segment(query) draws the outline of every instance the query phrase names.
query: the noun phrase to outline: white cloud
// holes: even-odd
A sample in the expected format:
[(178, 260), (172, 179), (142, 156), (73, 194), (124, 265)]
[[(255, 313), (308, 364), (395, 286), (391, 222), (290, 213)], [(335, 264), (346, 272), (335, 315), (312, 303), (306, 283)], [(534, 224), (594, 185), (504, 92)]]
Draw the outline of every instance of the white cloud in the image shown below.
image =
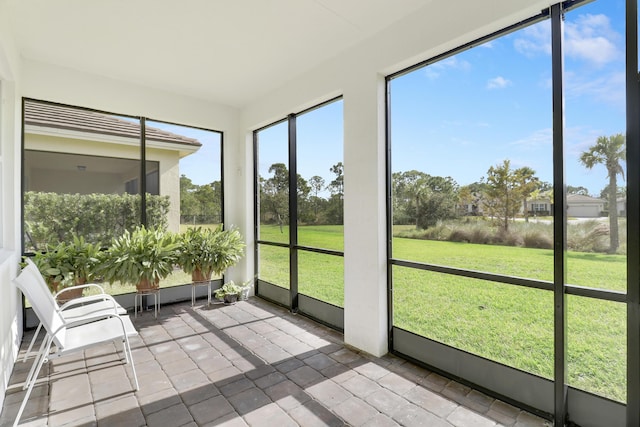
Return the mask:
[(528, 27), (521, 31), (521, 35), (514, 40), (514, 48), (522, 54), (528, 57), (533, 57), (539, 54), (551, 54), (551, 29), (549, 21), (544, 21), (542, 22)]
[[(622, 53), (616, 43), (621, 39), (621, 35), (612, 29), (609, 18), (602, 14), (595, 15), (587, 14), (579, 15), (576, 19), (564, 23), (564, 42), (563, 47), (567, 57), (578, 60), (582, 60), (599, 67), (622, 58)], [(531, 57), (541, 54), (551, 54), (551, 29), (549, 20), (524, 29), (514, 41), (514, 48), (523, 55)]]
[(551, 151), (552, 144), (553, 132), (552, 128), (543, 128), (535, 131), (529, 135), (510, 144), (512, 146), (518, 147), (525, 150), (536, 150), (543, 147), (549, 147), (549, 155), (551, 156), (552, 152)]
[(454, 56), (430, 65), (425, 68), (425, 74), (428, 78), (433, 79), (437, 79), (444, 72), (448, 70), (456, 70), (467, 71), (471, 68), (471, 64), (467, 61), (461, 59), (455, 56)]
[(489, 41), (484, 43), (478, 46), (478, 47), (482, 48), (486, 48), (490, 49), (494, 48), (495, 44), (496, 44), (495, 40), (491, 40)]
[(576, 126), (572, 127), (567, 127), (564, 132), (564, 136), (566, 151), (568, 157), (573, 157), (577, 160), (581, 153), (585, 151), (596, 142), (597, 138), (605, 133), (602, 129), (593, 128), (586, 126)]
[(618, 108), (621, 112), (625, 112), (625, 101), (626, 97), (625, 90), (625, 75), (623, 71), (618, 71), (600, 75), (596, 78), (585, 77), (574, 73), (567, 73), (565, 77), (565, 83), (567, 98), (570, 99), (583, 96), (587, 96), (595, 100)]
[(597, 66), (601, 66), (618, 59), (622, 58), (622, 54), (616, 45), (616, 41), (621, 37), (611, 27), (609, 18), (604, 15), (580, 15), (575, 22), (567, 22), (565, 25), (565, 41), (564, 45), (566, 54), (570, 57), (587, 61)]
[(512, 85), (513, 83), (509, 80), (501, 76), (498, 76), (489, 80), (487, 83), (487, 89), (491, 90), (496, 89), (502, 89)]

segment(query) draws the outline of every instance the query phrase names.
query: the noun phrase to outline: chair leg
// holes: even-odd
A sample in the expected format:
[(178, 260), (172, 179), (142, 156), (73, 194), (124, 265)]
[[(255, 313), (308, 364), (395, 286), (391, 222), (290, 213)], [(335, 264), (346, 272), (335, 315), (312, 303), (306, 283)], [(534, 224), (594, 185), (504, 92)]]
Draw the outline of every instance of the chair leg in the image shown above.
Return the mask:
[(25, 363), (35, 343), (40, 331), (42, 327), (42, 323), (39, 323), (39, 324), (35, 332), (26, 352), (23, 358), (23, 363)]
[(27, 388), (30, 381), (34, 378), (34, 383), (37, 379), (37, 375), (34, 376), (34, 372), (40, 358), (44, 358), (47, 356), (43, 353), (45, 344), (47, 343), (47, 337), (45, 333), (45, 337), (42, 342), (30, 369), (30, 370), (23, 386), (23, 390)]
[[(46, 359), (45, 353), (40, 353), (40, 357), (38, 361), (33, 380), (29, 382), (29, 385), (26, 392), (13, 425), (15, 427), (17, 427), (31, 393), (43, 364)], [(47, 343), (46, 349), (46, 353), (48, 353), (50, 349), (51, 341), (50, 339), (44, 339)]]
[(126, 364), (129, 364), (130, 362), (130, 358), (128, 353), (125, 339), (123, 339), (122, 342), (122, 351), (124, 355), (124, 360)]
[(130, 343), (128, 338), (125, 334), (124, 340), (125, 348), (125, 353), (129, 352), (128, 353), (128, 358), (130, 362), (131, 367), (134, 378), (135, 388), (136, 391), (139, 390), (139, 385), (133, 359)]

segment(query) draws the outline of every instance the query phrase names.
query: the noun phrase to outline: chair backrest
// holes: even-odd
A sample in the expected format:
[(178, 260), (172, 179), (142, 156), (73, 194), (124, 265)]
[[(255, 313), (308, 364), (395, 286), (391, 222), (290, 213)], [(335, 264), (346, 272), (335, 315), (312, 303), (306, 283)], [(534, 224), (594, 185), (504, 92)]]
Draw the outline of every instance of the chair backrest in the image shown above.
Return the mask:
[(34, 263), (28, 261), (26, 266), (18, 276), (13, 281), (29, 301), (35, 313), (41, 322), (46, 331), (52, 336), (54, 332), (59, 331), (53, 337), (55, 345), (60, 348), (64, 348), (66, 330), (64, 326), (65, 322), (57, 309), (58, 308), (40, 272)]
[(25, 261), (28, 266), (32, 266), (32, 270), (37, 270), (39, 274), (34, 274), (35, 279), (40, 287), (49, 291), (45, 293), (51, 300), (56, 307), (56, 309), (59, 309), (58, 303), (51, 292), (45, 280), (34, 261), (30, 258), (26, 257)]

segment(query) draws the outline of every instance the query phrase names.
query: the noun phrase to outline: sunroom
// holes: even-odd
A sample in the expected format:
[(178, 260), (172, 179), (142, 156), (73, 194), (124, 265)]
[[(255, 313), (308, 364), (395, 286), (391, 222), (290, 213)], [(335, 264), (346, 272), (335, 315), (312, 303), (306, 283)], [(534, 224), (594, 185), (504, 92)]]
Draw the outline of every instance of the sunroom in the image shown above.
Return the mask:
[[(194, 225), (236, 226), (247, 243), (243, 259), (214, 281), (251, 282), (254, 308), (311, 319), (339, 335), (347, 348), (373, 358), (394, 356), (562, 426), (640, 426), (640, 153), (637, 0), (513, 1), (336, 0), (205, 2), (77, 2), (0, 0), (0, 279), (2, 287), (0, 302), (0, 401), (4, 401), (24, 335), (37, 323), (14, 284), (21, 256), (70, 236), (67, 217), (38, 210), (45, 202), (119, 196), (137, 197), (131, 211), (115, 226), (72, 211), (76, 231), (93, 226), (102, 243), (113, 237), (110, 232), (156, 221), (176, 233)], [(161, 284), (161, 320), (191, 300), (191, 280), (177, 271), (171, 282)], [(567, 200), (577, 196), (600, 201), (588, 218), (571, 214)], [(116, 289), (118, 301), (133, 312), (134, 290)]]

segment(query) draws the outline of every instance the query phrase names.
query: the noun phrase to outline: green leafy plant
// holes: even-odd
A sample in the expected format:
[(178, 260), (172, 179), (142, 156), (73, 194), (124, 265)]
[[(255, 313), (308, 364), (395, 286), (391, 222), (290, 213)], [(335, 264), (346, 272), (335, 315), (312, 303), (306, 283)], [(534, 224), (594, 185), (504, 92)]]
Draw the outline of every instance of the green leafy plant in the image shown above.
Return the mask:
[(221, 287), (214, 292), (214, 297), (227, 303), (232, 303), (237, 301), (240, 297), (243, 291), (247, 289), (249, 283), (245, 283), (242, 285), (236, 285), (233, 281), (229, 281), (221, 286)]
[(69, 278), (72, 270), (72, 266), (69, 262), (67, 251), (67, 245), (63, 242), (55, 246), (47, 246), (45, 251), (36, 251), (33, 260), (43, 276), (50, 290), (55, 293), (67, 286), (69, 282), (64, 280)]
[(99, 271), (107, 281), (119, 281), (125, 283), (135, 284), (139, 289), (147, 287), (157, 288), (160, 279), (166, 278), (172, 271), (177, 260), (179, 246), (176, 234), (164, 230), (139, 226), (132, 232), (126, 231), (119, 237), (113, 239), (110, 248), (101, 254), (101, 261)]
[(97, 265), (99, 261), (98, 257), (100, 252), (100, 244), (93, 244), (85, 240), (83, 236), (73, 235), (73, 241), (65, 246), (65, 251), (70, 269), (73, 274), (75, 284), (84, 284), (94, 279)]
[(225, 231), (221, 225), (214, 229), (196, 227), (187, 229), (180, 237), (180, 248), (178, 252), (178, 262), (185, 272), (191, 274), (194, 281), (201, 281), (210, 280), (212, 274), (220, 275), (229, 267), (237, 263), (243, 255), (244, 243), (241, 235), (237, 229), (233, 228)]

